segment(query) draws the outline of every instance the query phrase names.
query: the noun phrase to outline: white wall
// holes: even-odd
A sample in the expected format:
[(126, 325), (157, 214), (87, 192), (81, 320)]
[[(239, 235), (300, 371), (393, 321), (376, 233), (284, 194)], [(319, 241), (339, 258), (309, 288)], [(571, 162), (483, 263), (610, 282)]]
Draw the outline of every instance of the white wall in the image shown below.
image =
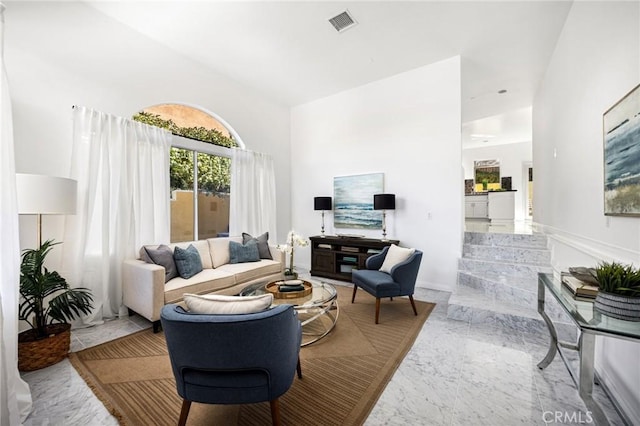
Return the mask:
[[(333, 196), (333, 177), (383, 171), (385, 192), (396, 193), (397, 209), (388, 215), (388, 237), (400, 240), (401, 245), (421, 249), (424, 253), (417, 285), (450, 290), (455, 289), (457, 261), (461, 254), (462, 228), (462, 206), (460, 58), (451, 59), (403, 73), (297, 107), (292, 110), (291, 156), (293, 227), (306, 236), (320, 234), (320, 213), (313, 211), (313, 196)], [(333, 229), (333, 216), (329, 214), (326, 221), (328, 233), (354, 233), (380, 238), (382, 231)], [(297, 257), (297, 266), (310, 268), (310, 256), (306, 248), (306, 254)]]
[[(640, 82), (640, 15), (638, 2), (574, 2), (572, 8), (533, 106), (533, 156), (535, 172), (534, 219), (551, 238), (552, 260), (555, 270), (566, 270), (569, 266), (594, 265), (601, 260), (615, 260), (640, 265), (640, 218), (605, 217), (603, 213), (603, 147), (602, 114)], [(597, 352), (597, 368), (605, 383), (613, 392), (627, 414), (637, 425), (640, 420), (640, 344), (599, 337)]]
[(532, 145), (531, 141), (524, 142), (467, 149), (462, 149), (462, 154), (464, 173), (465, 179), (474, 179), (474, 161), (489, 160), (498, 160), (500, 163), (500, 173), (501, 177), (511, 176), (512, 180), (512, 189), (517, 191), (515, 194), (515, 221), (524, 221), (526, 189), (523, 185), (528, 176), (523, 176), (523, 163), (532, 161)]
[[(5, 56), (13, 104), (17, 172), (69, 176), (71, 149), (71, 105), (81, 105), (128, 118), (143, 107), (168, 102), (183, 102), (215, 112), (235, 129), (249, 149), (271, 154), (275, 159), (278, 215), (278, 236), (272, 236), (273, 240), (284, 241), (290, 222), (289, 166), (290, 146), (290, 110), (261, 97), (231, 80), (212, 73), (200, 65), (134, 31), (81, 2), (7, 2), (5, 17)], [(33, 246), (35, 223), (33, 218), (21, 218), (21, 245)], [(62, 238), (62, 220), (51, 216), (44, 221), (44, 238)]]

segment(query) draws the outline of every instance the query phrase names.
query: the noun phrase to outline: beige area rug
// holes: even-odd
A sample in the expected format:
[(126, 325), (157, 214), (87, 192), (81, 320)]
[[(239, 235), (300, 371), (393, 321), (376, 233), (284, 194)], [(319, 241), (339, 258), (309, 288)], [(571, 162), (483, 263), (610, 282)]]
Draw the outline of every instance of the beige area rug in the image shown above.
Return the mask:
[[(358, 291), (355, 304), (350, 303), (352, 288), (337, 286), (340, 313), (337, 324), (333, 331), (322, 340), (301, 349), (302, 381), (296, 377), (289, 391), (279, 399), (283, 425), (359, 425), (363, 423), (399, 364), (405, 356), (435, 305), (430, 303), (416, 301), (419, 316), (414, 316), (409, 301), (405, 298), (382, 301), (379, 325), (374, 324), (375, 299), (362, 290)], [(111, 413), (124, 425), (177, 425), (182, 399), (177, 395), (163, 333), (153, 334), (151, 330), (146, 330), (69, 355), (72, 364)], [(187, 425), (271, 425), (269, 402), (254, 404), (227, 406), (192, 403)]]

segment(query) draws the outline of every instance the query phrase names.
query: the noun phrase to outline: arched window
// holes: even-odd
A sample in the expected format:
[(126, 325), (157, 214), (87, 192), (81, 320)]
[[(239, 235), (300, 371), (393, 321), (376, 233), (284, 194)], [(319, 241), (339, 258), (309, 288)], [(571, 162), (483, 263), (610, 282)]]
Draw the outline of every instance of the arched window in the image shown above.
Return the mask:
[(171, 215), (171, 241), (176, 242), (196, 240), (228, 235), (229, 223), (230, 167), (230, 148), (243, 147), (242, 142), (237, 134), (222, 118), (201, 109), (182, 104), (163, 104), (145, 108), (133, 116), (134, 120), (166, 129), (176, 135), (170, 155)]

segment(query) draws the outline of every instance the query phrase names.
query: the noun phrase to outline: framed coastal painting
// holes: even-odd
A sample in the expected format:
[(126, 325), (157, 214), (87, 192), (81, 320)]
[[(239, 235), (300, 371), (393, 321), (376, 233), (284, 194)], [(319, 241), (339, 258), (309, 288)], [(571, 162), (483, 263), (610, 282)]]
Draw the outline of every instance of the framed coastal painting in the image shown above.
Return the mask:
[(640, 85), (638, 85), (607, 111), (603, 114), (604, 164), (604, 215), (630, 216), (640, 216)]
[(373, 194), (383, 193), (383, 173), (368, 174), (334, 177), (334, 224), (335, 228), (369, 229), (382, 229), (382, 212), (373, 210)]

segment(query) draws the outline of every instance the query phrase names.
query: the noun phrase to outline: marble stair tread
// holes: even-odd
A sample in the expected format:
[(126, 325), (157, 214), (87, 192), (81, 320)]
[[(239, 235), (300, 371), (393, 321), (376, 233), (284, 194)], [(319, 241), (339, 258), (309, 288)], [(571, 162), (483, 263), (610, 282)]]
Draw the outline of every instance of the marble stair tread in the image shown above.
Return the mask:
[(504, 275), (513, 276), (515, 275), (525, 277), (537, 277), (538, 272), (551, 273), (552, 269), (550, 265), (532, 264), (521, 262), (494, 261), (485, 259), (477, 259), (465, 257), (459, 259), (459, 270), (472, 271), (498, 272)]
[(495, 313), (518, 316), (538, 320), (542, 319), (536, 310), (531, 308), (503, 301), (496, 301), (493, 295), (485, 294), (482, 290), (466, 287), (458, 287), (455, 293), (452, 294), (449, 300), (449, 306), (460, 306), (472, 309), (495, 312)]
[(447, 318), (449, 319), (468, 322), (472, 324), (490, 324), (524, 332), (543, 333), (548, 333), (546, 325), (537, 312), (537, 311), (520, 306), (514, 306), (504, 302), (496, 303), (491, 297), (470, 289), (459, 288), (457, 292), (451, 296), (447, 310)]
[[(491, 271), (458, 270), (458, 273), (466, 276), (477, 281), (484, 281), (497, 286), (506, 286), (536, 293), (538, 281), (537, 276), (523, 276), (511, 275), (499, 272)], [(464, 280), (459, 280), (458, 283), (465, 286)]]
[(545, 235), (541, 234), (503, 234), (493, 233), (471, 232), (465, 232), (464, 243), (467, 244), (471, 244), (495, 247), (510, 247), (533, 248), (547, 248), (547, 239)]
[(463, 246), (463, 257), (467, 258), (509, 262), (543, 265), (547, 266), (550, 262), (551, 256), (550, 250), (543, 248), (530, 248), (518, 247), (496, 246), (488, 246), (465, 243)]
[[(467, 288), (476, 291), (481, 291), (497, 305), (501, 305), (510, 306), (514, 308), (521, 307), (528, 311), (535, 311), (537, 314), (537, 277), (524, 278), (520, 277), (506, 277), (496, 273), (487, 272), (483, 273), (479, 273), (467, 271), (458, 271), (458, 289)], [(546, 298), (546, 310), (551, 319), (563, 322), (571, 322), (555, 299), (547, 291)]]

